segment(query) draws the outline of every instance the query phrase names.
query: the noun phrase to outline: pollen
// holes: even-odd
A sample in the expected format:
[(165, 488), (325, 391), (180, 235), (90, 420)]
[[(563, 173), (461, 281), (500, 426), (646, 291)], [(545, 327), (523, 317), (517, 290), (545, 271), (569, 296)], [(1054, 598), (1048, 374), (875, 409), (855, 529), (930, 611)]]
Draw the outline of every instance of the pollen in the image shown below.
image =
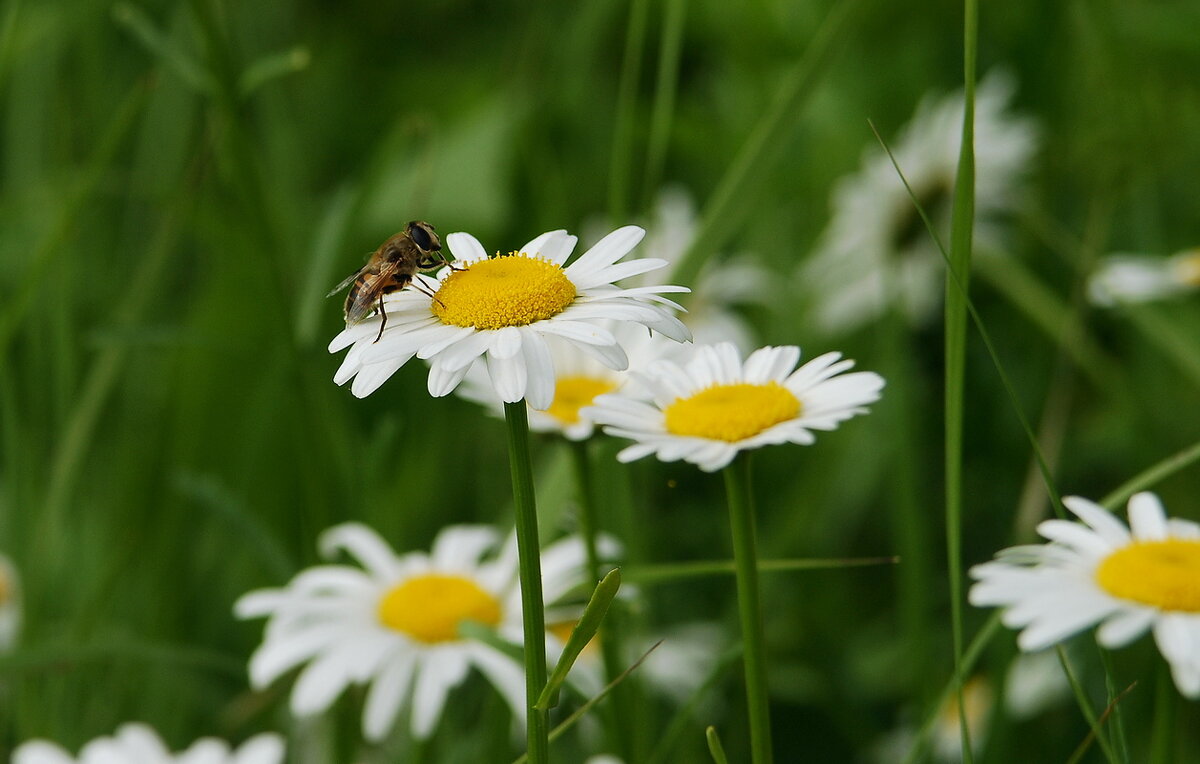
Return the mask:
[(616, 384), (608, 380), (585, 376), (565, 376), (557, 379), (554, 398), (546, 413), (564, 424), (574, 424), (580, 421), (580, 409), (592, 404), (595, 397), (616, 390)]
[(452, 272), (442, 283), (432, 303), (432, 310), (445, 324), (487, 330), (526, 325), (558, 315), (572, 303), (576, 296), (576, 288), (558, 265), (523, 253), (512, 252), (507, 255), (472, 263), (466, 269)]
[(1170, 539), (1163, 541), (1136, 542), (1113, 553), (1101, 562), (1095, 572), (1095, 578), (1100, 587), (1113, 596), (1151, 606), (1167, 611), (1200, 612), (1200, 540), (1184, 539)]
[(388, 591), (378, 603), (378, 618), (384, 626), (405, 634), (422, 643), (433, 644), (458, 640), (460, 623), (471, 620), (493, 627), (500, 623), (502, 613), (499, 601), (469, 578), (453, 575), (428, 574), (409, 579)]
[(665, 409), (666, 429), (675, 435), (697, 437), (730, 442), (737, 442), (756, 435), (777, 424), (795, 418), (801, 411), (801, 403), (789, 390), (774, 381), (764, 384), (739, 383), (711, 386), (689, 397), (676, 400)]

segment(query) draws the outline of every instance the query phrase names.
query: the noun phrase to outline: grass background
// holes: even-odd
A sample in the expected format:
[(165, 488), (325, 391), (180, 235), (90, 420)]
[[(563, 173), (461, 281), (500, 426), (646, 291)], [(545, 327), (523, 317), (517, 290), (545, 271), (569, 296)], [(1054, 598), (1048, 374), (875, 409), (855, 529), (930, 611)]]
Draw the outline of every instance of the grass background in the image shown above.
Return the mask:
[[(0, 751), (34, 735), (75, 746), (135, 718), (153, 723), (177, 748), (204, 733), (235, 737), (285, 725), (286, 682), (262, 696), (247, 693), (244, 665), (262, 626), (233, 621), (231, 603), (249, 588), (278, 584), (315, 559), (315, 534), (338, 521), (365, 520), (402, 549), (422, 547), (449, 522), (510, 522), (503, 426), (462, 400), (428, 398), (419, 368), (406, 369), (364, 402), (330, 383), (338, 361), (323, 348), (342, 323), (337, 302), (322, 295), (381, 241), (413, 217), (476, 234), (489, 248), (510, 248), (546, 229), (643, 219), (662, 181), (683, 184), (705, 206), (812, 43), (831, 3), (587, 2), (568, 4), (445, 2), (416, 7), (374, 3), (5, 1), (0, 16), (0, 547), (23, 571), (27, 625), (21, 649), (0, 659)], [(1200, 242), (1196, 181), (1200, 167), (1200, 49), (1194, 3), (1107, 1), (985, 6), (980, 20), (980, 73), (1004, 65), (1019, 79), (1018, 109), (1042, 121), (1043, 148), (1012, 237), (1013, 270), (978, 282), (974, 295), (1027, 414), (1052, 436), (1058, 488), (1094, 498), (1197, 439), (1200, 307), (1192, 300), (1098, 315), (1074, 309), (1080, 274), (1098, 253), (1116, 250), (1165, 254)], [(942, 535), (940, 330), (868, 329), (832, 342), (814, 338), (802, 303), (788, 298), (751, 314), (765, 343), (802, 345), (807, 357), (835, 347), (890, 379), (876, 412), (807, 448), (767, 449), (757, 461), (764, 556), (872, 556), (896, 552), (900, 502), (918, 508), (924, 605), (898, 604), (898, 567), (766, 576), (778, 760), (855, 761), (899, 721), (921, 719), (952, 668)], [(829, 57), (768, 139), (766, 161), (747, 176), (712, 227), (712, 249), (753, 252), (786, 275), (805, 259), (828, 217), (829, 188), (873, 141), (866, 119), (893, 137), (923, 95), (961, 85), (961, 7), (952, 1), (902, 5), (861, 0), (834, 38)], [(964, 560), (974, 564), (1019, 538), (1014, 526), (1029, 471), (1029, 444), (974, 333), (967, 353)], [(599, 459), (612, 520), (636, 560), (671, 561), (728, 555), (719, 477), (650, 462), (623, 469)], [(385, 753), (437, 761), (507, 761), (507, 723), (497, 700), (476, 686), (421, 751), (400, 736)], [(1063, 761), (1086, 734), (1087, 724), (1069, 703), (1029, 723), (995, 722), (982, 761)], [(716, 619), (735, 633), (731, 578), (647, 586), (646, 619), (654, 625)], [(1133, 761), (1143, 760), (1149, 743), (1157, 660), (1146, 644), (1114, 654), (1116, 683), (1140, 682), (1123, 702)], [(572, 487), (561, 443), (534, 443), (546, 533), (569, 528)], [(727, 710), (692, 721), (670, 761), (704, 761), (702, 724), (718, 722), (727, 751), (746, 747), (735, 671), (713, 690)], [(332, 721), (293, 728), (296, 761), (348, 761), (356, 698), (347, 698)], [(1024, 306), (1044, 293), (1050, 307), (1078, 317), (1098, 359), (1079, 369)], [(1195, 467), (1157, 485), (1173, 515), (1199, 518)], [(1176, 761), (1199, 760), (1195, 704), (1175, 707)], [(1105, 705), (1094, 646), (1080, 638), (1077, 661), (1096, 705)], [(660, 51), (673, 30), (680, 33), (677, 83), (657, 91)], [(982, 666), (997, 680), (1014, 649), (1005, 632), (990, 644)], [(674, 97), (663, 144), (651, 128), (663, 91)], [(671, 713), (658, 705), (640, 717), (651, 742)], [(968, 637), (988, 614), (967, 612)]]

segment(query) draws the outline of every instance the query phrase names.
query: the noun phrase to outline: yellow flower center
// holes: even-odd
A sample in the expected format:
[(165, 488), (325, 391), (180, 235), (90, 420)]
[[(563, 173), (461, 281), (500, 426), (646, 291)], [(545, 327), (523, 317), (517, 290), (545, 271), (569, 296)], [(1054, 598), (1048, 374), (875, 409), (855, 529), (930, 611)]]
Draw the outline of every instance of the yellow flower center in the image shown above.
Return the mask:
[(561, 267), (542, 259), (529, 256), (524, 253), (511, 252), (507, 255), (473, 263), (463, 270), (453, 271), (442, 283), (432, 303), (432, 311), (446, 324), (484, 330), (526, 325), (549, 318), (561, 312), (572, 303), (576, 296), (575, 286), (565, 275)]
[(1164, 541), (1136, 542), (1109, 555), (1096, 569), (1095, 578), (1100, 587), (1115, 597), (1153, 606), (1166, 611), (1200, 612), (1200, 540), (1169, 539)]
[(565, 376), (556, 380), (555, 396), (546, 413), (567, 425), (578, 423), (580, 419), (579, 410), (591, 404), (596, 396), (616, 390), (616, 384), (608, 380), (584, 376)]
[(428, 574), (409, 579), (388, 591), (379, 602), (378, 615), (380, 622), (387, 627), (406, 634), (418, 641), (430, 644), (459, 640), (458, 626), (464, 621), (474, 621), (493, 627), (499, 624), (501, 617), (501, 607), (498, 600), (469, 578), (453, 575)]
[(11, 596), (10, 585), (8, 578), (2, 569), (0, 569), (0, 605), (3, 605), (7, 603)]
[(743, 383), (711, 386), (689, 397), (676, 400), (664, 410), (667, 430), (673, 434), (736, 442), (751, 437), (779, 423), (795, 418), (801, 412), (801, 402), (787, 389), (774, 381), (766, 384)]

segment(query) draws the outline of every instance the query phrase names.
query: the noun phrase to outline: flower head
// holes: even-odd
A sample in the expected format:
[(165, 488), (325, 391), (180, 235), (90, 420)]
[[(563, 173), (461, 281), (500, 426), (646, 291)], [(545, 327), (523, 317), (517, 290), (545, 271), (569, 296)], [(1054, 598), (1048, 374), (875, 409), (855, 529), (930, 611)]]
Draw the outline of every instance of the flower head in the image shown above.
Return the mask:
[(153, 729), (142, 723), (131, 723), (121, 726), (114, 736), (97, 738), (86, 744), (75, 758), (59, 745), (43, 740), (34, 740), (22, 744), (13, 753), (12, 764), (175, 764), (199, 764), (281, 764), (284, 757), (284, 743), (281, 736), (268, 733), (257, 735), (234, 750), (225, 742), (212, 738), (201, 738), (180, 754), (172, 754)]
[(15, 644), (20, 629), (21, 615), (21, 599), (20, 584), (15, 567), (7, 557), (0, 553), (0, 653), (9, 649)]
[[(363, 566), (325, 565), (302, 571), (285, 588), (254, 591), (243, 596), (234, 607), (239, 618), (269, 617), (263, 642), (250, 661), (251, 683), (262, 688), (295, 666), (304, 665), (291, 694), (291, 710), (300, 717), (323, 711), (350, 684), (368, 683), (362, 730), (369, 741), (384, 738), (411, 696), (411, 730), (416, 737), (425, 738), (434, 730), (450, 690), (462, 683), (472, 667), (479, 669), (519, 715), (524, 710), (524, 678), (521, 666), (492, 646), (460, 636), (460, 625), (470, 620), (492, 628), (503, 638), (520, 645), (523, 635), (515, 542), (511, 538), (491, 557), (500, 540), (495, 530), (485, 526), (451, 526), (440, 531), (430, 553), (418, 552), (397, 556), (375, 532), (360, 523), (335, 526), (322, 535), (319, 546), (327, 557), (345, 549)], [(585, 557), (581, 541), (571, 537), (544, 548), (542, 558), (544, 597), (551, 603), (581, 582)]]
[(973, 567), (970, 574), (977, 580), (969, 594), (972, 605), (1004, 607), (1003, 624), (1022, 629), (1017, 643), (1025, 652), (1044, 649), (1098, 623), (1097, 640), (1107, 648), (1121, 647), (1152, 629), (1159, 650), (1170, 665), (1176, 685), (1185, 696), (1200, 697), (1200, 523), (1167, 518), (1157, 495), (1139, 492), (1128, 503), (1129, 527), (1096, 503), (1077, 497), (1066, 497), (1063, 504), (1084, 523), (1049, 519), (1038, 526), (1039, 533), (1052, 543), (1012, 548), (1001, 552), (994, 561)]
[[(828, 332), (846, 332), (882, 316), (895, 304), (916, 324), (932, 315), (942, 290), (943, 261), (887, 155), (874, 146), (864, 155), (861, 170), (838, 183), (833, 196), (833, 215), (810, 261), (801, 269), (802, 289), (812, 297), (817, 322)], [(984, 250), (1000, 241), (999, 217), (1012, 208), (1036, 147), (1036, 130), (1031, 120), (1013, 117), (1007, 110), (1015, 88), (1011, 77), (993, 72), (978, 85), (975, 116), (976, 214), (975, 240)], [(891, 149), (911, 188), (946, 242), (960, 144), (964, 102), (961, 93), (938, 100), (926, 99)]]
[(1102, 259), (1088, 281), (1088, 295), (1094, 304), (1104, 307), (1111, 307), (1123, 303), (1147, 302), (1181, 295), (1200, 289), (1200, 249), (1192, 249), (1177, 253), (1168, 258), (1121, 254), (1111, 255)]
[(743, 362), (731, 342), (700, 347), (684, 367), (671, 360), (656, 361), (637, 377), (653, 400), (642, 400), (630, 395), (612, 394), (599, 397), (594, 407), (584, 412), (605, 427), (605, 433), (638, 441), (617, 454), (624, 463), (655, 453), (663, 461), (685, 460), (711, 472), (728, 465), (739, 451), (788, 442), (806, 445), (814, 442), (813, 430), (834, 430), (841, 422), (867, 410), (863, 406), (878, 400), (884, 381), (871, 371), (842, 374), (854, 365), (836, 353), (825, 354), (796, 369), (801, 350), (793, 346), (759, 348)]
[(446, 242), (457, 260), (434, 277), (416, 276), (429, 295), (413, 290), (400, 290), (386, 297), (387, 326), (376, 343), (381, 316), (348, 327), (330, 342), (330, 352), (350, 348), (334, 380), (340, 385), (353, 378), (352, 392), (360, 398), (371, 393), (414, 356), (430, 362), (428, 381), (429, 394), (440, 397), (454, 390), (477, 361), (484, 363), (492, 385), (503, 402), (527, 400), (534, 409), (546, 409), (553, 400), (556, 376), (546, 338), (555, 337), (576, 346), (611, 369), (625, 369), (629, 360), (615, 336), (600, 324), (609, 320), (637, 322), (680, 342), (691, 338), (686, 328), (671, 313), (680, 307), (661, 295), (689, 291), (677, 286), (616, 287), (613, 282), (663, 267), (660, 259), (640, 259), (617, 263), (639, 243), (645, 231), (633, 225), (613, 231), (570, 265), (564, 265), (577, 240), (563, 230), (544, 233), (517, 251), (490, 259), (476, 238), (466, 233), (449, 234)]

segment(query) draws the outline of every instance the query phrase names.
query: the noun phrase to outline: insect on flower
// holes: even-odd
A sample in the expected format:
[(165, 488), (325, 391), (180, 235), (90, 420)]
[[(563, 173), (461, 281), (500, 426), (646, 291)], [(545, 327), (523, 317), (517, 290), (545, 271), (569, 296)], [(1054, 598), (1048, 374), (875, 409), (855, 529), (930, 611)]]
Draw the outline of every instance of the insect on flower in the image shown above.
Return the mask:
[(384, 296), (413, 284), (420, 290), (419, 282), (412, 281), (417, 272), (434, 270), (448, 263), (441, 251), (441, 242), (432, 225), (423, 221), (408, 222), (405, 230), (394, 235), (381, 244), (362, 268), (339, 284), (327, 296), (331, 296), (351, 286), (344, 305), (345, 320), (348, 325), (357, 324), (374, 312), (378, 312), (382, 321), (375, 342), (381, 337), (387, 321), (383, 300)]

